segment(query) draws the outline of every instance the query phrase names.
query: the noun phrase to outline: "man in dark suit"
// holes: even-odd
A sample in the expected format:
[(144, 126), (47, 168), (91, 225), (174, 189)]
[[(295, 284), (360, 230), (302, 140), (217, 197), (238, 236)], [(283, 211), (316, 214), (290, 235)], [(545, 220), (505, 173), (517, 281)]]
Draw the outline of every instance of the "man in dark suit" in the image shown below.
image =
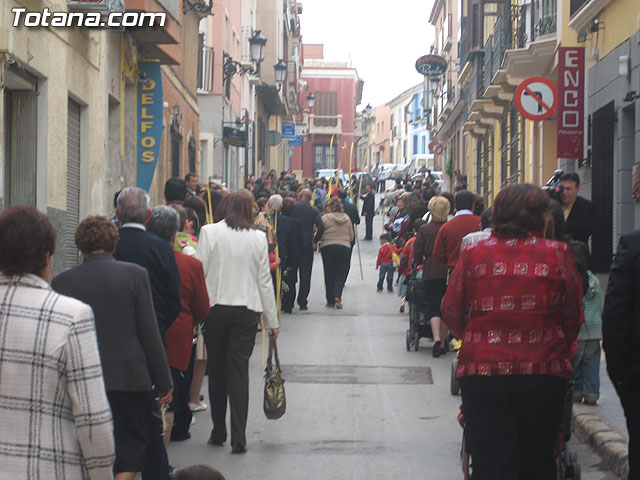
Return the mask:
[[(293, 218), (297, 218), (301, 223), (302, 229), (303, 242), (299, 252), (299, 272), (300, 286), (297, 301), (301, 310), (308, 310), (307, 301), (310, 290), (310, 285), (313, 261), (313, 254), (316, 248), (317, 244), (324, 232), (324, 225), (317, 209), (310, 205), (312, 194), (310, 189), (303, 189), (299, 194), (293, 214)], [(316, 231), (314, 236), (314, 227), (316, 227)]]
[(180, 294), (180, 281), (174, 254), (170, 246), (157, 236), (146, 231), (145, 225), (150, 217), (149, 198), (145, 191), (137, 188), (127, 188), (118, 196), (116, 215), (120, 221), (122, 226), (119, 232), (119, 239), (114, 256), (118, 260), (135, 263), (145, 268), (149, 276), (154, 307), (160, 333), (163, 338), (166, 331), (177, 317), (182, 309)]
[(302, 228), (302, 224), (299, 219), (291, 217), (295, 210), (296, 201), (292, 198), (284, 198), (281, 209), (282, 217), (292, 221), (290, 233), (287, 238), (287, 243), (289, 251), (283, 270), (283, 283), (287, 286), (286, 290), (282, 292), (282, 310), (286, 313), (292, 313), (296, 296), (296, 287), (300, 256), (300, 252), (303, 243)]
[(373, 193), (371, 184), (367, 183), (365, 187), (365, 192), (362, 197), (363, 201), (362, 214), (365, 218), (366, 230), (364, 240), (372, 240), (373, 221), (375, 213), (375, 194)]
[(612, 263), (604, 305), (602, 320), (603, 345), (606, 356), (607, 370), (619, 396), (626, 418), (629, 436), (629, 448), (628, 455), (630, 480), (640, 480), (640, 270), (640, 229), (621, 236), (617, 252)]
[(580, 189), (580, 179), (577, 173), (573, 172), (567, 172), (562, 175), (559, 180), (560, 184), (564, 189), (561, 195), (565, 220), (565, 233), (570, 235), (573, 239), (588, 244), (588, 241), (592, 234), (595, 211), (595, 205), (588, 200), (578, 196)]
[[(160, 334), (163, 339), (165, 333), (180, 313), (182, 308), (179, 276), (174, 254), (169, 244), (157, 236), (146, 231), (145, 225), (151, 216), (150, 201), (148, 194), (142, 189), (131, 187), (123, 190), (118, 197), (116, 214), (122, 225), (119, 232), (119, 240), (114, 255), (115, 259), (138, 264), (148, 271), (154, 308)], [(143, 480), (162, 480), (168, 478), (168, 461), (166, 451), (162, 441), (162, 422), (157, 415), (159, 411), (159, 406), (155, 398), (149, 398), (149, 436), (150, 442), (146, 467), (143, 473)]]

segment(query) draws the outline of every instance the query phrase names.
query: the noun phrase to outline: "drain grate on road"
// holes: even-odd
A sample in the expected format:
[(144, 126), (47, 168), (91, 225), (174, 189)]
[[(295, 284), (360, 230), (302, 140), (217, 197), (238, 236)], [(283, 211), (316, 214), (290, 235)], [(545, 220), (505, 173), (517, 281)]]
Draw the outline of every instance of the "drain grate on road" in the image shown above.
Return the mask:
[(364, 366), (317, 365), (282, 365), (283, 376), (287, 383), (320, 384), (360, 384), (383, 385), (416, 385), (433, 384), (431, 369), (427, 367), (388, 367)]

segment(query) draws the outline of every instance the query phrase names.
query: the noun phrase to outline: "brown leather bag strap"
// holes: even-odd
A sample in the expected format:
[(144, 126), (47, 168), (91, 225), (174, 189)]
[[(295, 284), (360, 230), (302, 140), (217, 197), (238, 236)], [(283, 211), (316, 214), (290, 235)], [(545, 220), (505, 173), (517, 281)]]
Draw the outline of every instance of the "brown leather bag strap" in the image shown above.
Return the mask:
[(275, 355), (276, 370), (280, 370), (280, 365), (278, 353), (276, 340), (270, 335), (269, 342), (269, 352), (267, 362), (267, 369), (272, 370), (272, 360)]

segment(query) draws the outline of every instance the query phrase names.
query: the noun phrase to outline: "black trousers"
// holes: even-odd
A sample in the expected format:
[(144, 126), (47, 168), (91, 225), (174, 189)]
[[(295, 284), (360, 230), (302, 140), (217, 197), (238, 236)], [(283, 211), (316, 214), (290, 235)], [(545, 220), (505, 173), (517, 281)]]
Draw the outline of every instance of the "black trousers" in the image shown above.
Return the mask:
[[(283, 285), (283, 289), (281, 307), (283, 311), (287, 312), (291, 312), (294, 306), (296, 295), (297, 269), (292, 269), (294, 270), (287, 271), (283, 275), (282, 281)], [(284, 284), (287, 288), (287, 291), (284, 291)]]
[(174, 383), (173, 401), (168, 409), (174, 413), (174, 424), (172, 430), (172, 436), (178, 437), (184, 435), (189, 432), (192, 418), (192, 413), (188, 405), (190, 401), (190, 390), (192, 381), (195, 355), (195, 346), (194, 344), (190, 357), (190, 362), (186, 371), (182, 372), (172, 367), (171, 370)]
[(365, 217), (365, 223), (366, 227), (365, 240), (372, 240), (373, 230), (373, 226), (374, 216), (372, 212), (371, 214), (367, 214)]
[(147, 453), (146, 463), (142, 475), (143, 480), (169, 480), (168, 461), (168, 456), (163, 441), (163, 428), (160, 407), (156, 399), (156, 391), (151, 391), (146, 394), (148, 436)]
[(326, 298), (328, 304), (334, 304), (334, 298), (342, 299), (342, 293), (348, 272), (347, 268), (350, 261), (351, 250), (349, 247), (341, 245), (329, 245), (321, 248), (321, 253), (323, 264)]
[(209, 374), (209, 393), (213, 426), (212, 436), (215, 441), (224, 442), (227, 438), (226, 417), (228, 400), (231, 412), (231, 444), (246, 443), (245, 433), (248, 413), (249, 393), (249, 379), (248, 375), (249, 359), (253, 351), (258, 322), (259, 314), (244, 307), (214, 305), (205, 321), (204, 336), (208, 358), (207, 363)]
[(640, 480), (640, 383), (637, 381), (631, 381), (628, 386), (621, 386), (614, 384), (617, 392), (622, 404), (626, 420), (629, 436), (628, 452), (629, 470), (628, 480)]
[(310, 292), (310, 287), (314, 253), (313, 249), (303, 247), (300, 252), (299, 259), (299, 290), (297, 300), (298, 305), (301, 307), (306, 307), (308, 302), (308, 296)]
[(472, 459), (474, 480), (551, 480), (556, 478), (556, 469), (554, 453), (560, 429), (567, 388), (567, 381), (557, 377), (542, 375), (516, 375), (512, 376), (468, 376), (460, 379), (465, 423), (465, 436)]

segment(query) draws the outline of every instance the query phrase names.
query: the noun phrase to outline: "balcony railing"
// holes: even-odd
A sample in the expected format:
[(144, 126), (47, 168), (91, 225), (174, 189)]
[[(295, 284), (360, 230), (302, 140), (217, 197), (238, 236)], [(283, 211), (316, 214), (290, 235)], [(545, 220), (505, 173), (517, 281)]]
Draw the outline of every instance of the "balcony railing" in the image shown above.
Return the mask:
[(535, 41), (538, 37), (554, 33), (556, 33), (557, 25), (557, 0), (534, 0), (531, 5), (532, 11), (531, 16), (533, 20), (532, 31), (532, 41)]
[(329, 135), (342, 134), (342, 115), (317, 115), (313, 114), (309, 116), (310, 125), (309, 123), (309, 134), (324, 134)]
[(198, 59), (198, 90), (211, 91), (213, 90), (214, 73), (214, 48), (205, 46), (201, 50)]
[(529, 39), (527, 35), (527, 23), (526, 10), (525, 6), (509, 5), (504, 7), (502, 18), (503, 34), (503, 52), (508, 49), (514, 49), (525, 48)]

